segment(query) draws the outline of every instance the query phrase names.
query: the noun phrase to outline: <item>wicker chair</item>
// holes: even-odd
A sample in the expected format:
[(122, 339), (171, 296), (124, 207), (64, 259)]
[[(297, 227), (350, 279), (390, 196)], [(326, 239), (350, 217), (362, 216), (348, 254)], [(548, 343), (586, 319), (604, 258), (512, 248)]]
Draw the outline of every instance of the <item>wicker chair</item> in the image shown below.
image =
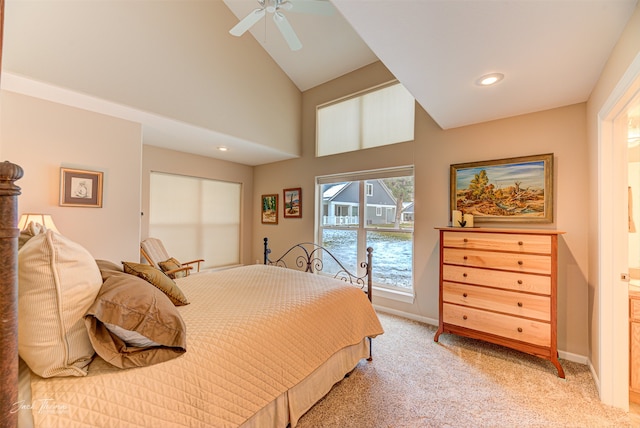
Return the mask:
[(200, 270), (200, 265), (204, 260), (200, 259), (182, 263), (170, 256), (160, 239), (149, 237), (141, 242), (140, 250), (141, 254), (149, 264), (161, 270), (171, 278), (186, 276), (191, 272), (195, 264), (198, 273)]

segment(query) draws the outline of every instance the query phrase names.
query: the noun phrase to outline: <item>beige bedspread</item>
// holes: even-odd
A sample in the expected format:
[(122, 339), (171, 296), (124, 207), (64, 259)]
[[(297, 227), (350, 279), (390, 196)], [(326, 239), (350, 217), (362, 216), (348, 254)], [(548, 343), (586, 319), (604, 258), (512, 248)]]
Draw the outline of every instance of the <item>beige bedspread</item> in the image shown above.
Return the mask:
[(227, 427), (238, 426), (278, 396), (299, 382), (340, 349), (360, 342), (363, 337), (380, 335), (383, 330), (371, 305), (362, 291), (341, 281), (288, 269), (259, 265), (254, 265), (222, 271), (192, 275), (177, 281), (191, 303), (179, 309), (187, 326), (187, 352), (177, 359), (149, 367), (124, 370), (112, 367), (98, 357), (91, 363), (88, 377), (42, 379), (34, 375), (32, 381), (33, 416), (37, 427), (65, 427), (186, 426)]

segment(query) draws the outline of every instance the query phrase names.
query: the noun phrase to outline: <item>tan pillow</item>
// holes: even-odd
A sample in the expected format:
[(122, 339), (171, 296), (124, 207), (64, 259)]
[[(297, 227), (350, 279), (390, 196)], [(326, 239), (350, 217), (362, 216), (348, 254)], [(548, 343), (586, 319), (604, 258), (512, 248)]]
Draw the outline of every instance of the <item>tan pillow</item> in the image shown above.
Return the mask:
[(139, 277), (152, 284), (166, 294), (173, 303), (177, 306), (185, 305), (189, 304), (188, 300), (173, 280), (166, 275), (161, 270), (149, 265), (130, 262), (122, 262), (125, 273), (131, 274)]
[(123, 272), (123, 267), (113, 262), (105, 260), (96, 259), (96, 263), (100, 271), (103, 281), (103, 282), (110, 276), (115, 273), (119, 272)]
[(157, 263), (163, 272), (173, 279), (185, 277), (187, 276), (187, 271), (185, 270), (180, 271), (169, 274), (166, 272), (168, 271), (182, 267), (182, 264), (175, 258), (172, 257), (167, 260)]
[[(105, 281), (97, 298), (86, 314), (84, 320), (91, 341), (95, 350), (104, 360), (117, 367), (124, 368), (147, 366), (175, 358), (186, 352), (186, 327), (176, 307), (164, 293), (141, 278), (121, 272), (114, 272)], [(150, 346), (140, 346), (142, 338), (148, 339)]]
[(95, 354), (83, 322), (83, 317), (87, 309), (93, 304), (102, 284), (102, 279), (95, 261), (88, 251), (78, 244), (55, 232), (48, 230), (29, 239), (18, 253), (18, 274), (19, 278), (18, 301), (18, 317), (19, 321), (18, 338), (19, 354), (33, 372), (43, 377), (64, 376), (86, 376), (87, 366)]

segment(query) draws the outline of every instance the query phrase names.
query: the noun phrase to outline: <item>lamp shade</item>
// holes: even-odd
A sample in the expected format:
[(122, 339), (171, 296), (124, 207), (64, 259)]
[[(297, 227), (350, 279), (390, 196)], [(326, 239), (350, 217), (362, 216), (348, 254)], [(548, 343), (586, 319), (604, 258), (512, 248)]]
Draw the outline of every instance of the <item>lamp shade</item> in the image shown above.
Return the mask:
[(17, 227), (21, 230), (25, 230), (28, 225), (32, 222), (37, 223), (43, 225), (47, 229), (49, 229), (59, 234), (59, 232), (54, 223), (52, 219), (51, 215), (46, 214), (34, 213), (26, 213), (22, 214)]

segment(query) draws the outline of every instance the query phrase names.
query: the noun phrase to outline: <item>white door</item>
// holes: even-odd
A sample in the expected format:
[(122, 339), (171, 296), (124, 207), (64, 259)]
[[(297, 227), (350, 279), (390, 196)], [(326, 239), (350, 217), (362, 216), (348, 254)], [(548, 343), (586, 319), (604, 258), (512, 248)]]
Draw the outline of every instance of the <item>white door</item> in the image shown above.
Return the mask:
[(606, 404), (628, 410), (628, 369), (629, 365), (628, 306), (628, 279), (622, 276), (628, 273), (628, 248), (629, 243), (628, 226), (628, 200), (627, 143), (628, 129), (627, 114), (632, 102), (640, 93), (640, 57), (638, 57), (629, 68), (603, 108), (600, 113), (599, 188), (599, 265), (598, 292), (599, 364), (600, 398)]

